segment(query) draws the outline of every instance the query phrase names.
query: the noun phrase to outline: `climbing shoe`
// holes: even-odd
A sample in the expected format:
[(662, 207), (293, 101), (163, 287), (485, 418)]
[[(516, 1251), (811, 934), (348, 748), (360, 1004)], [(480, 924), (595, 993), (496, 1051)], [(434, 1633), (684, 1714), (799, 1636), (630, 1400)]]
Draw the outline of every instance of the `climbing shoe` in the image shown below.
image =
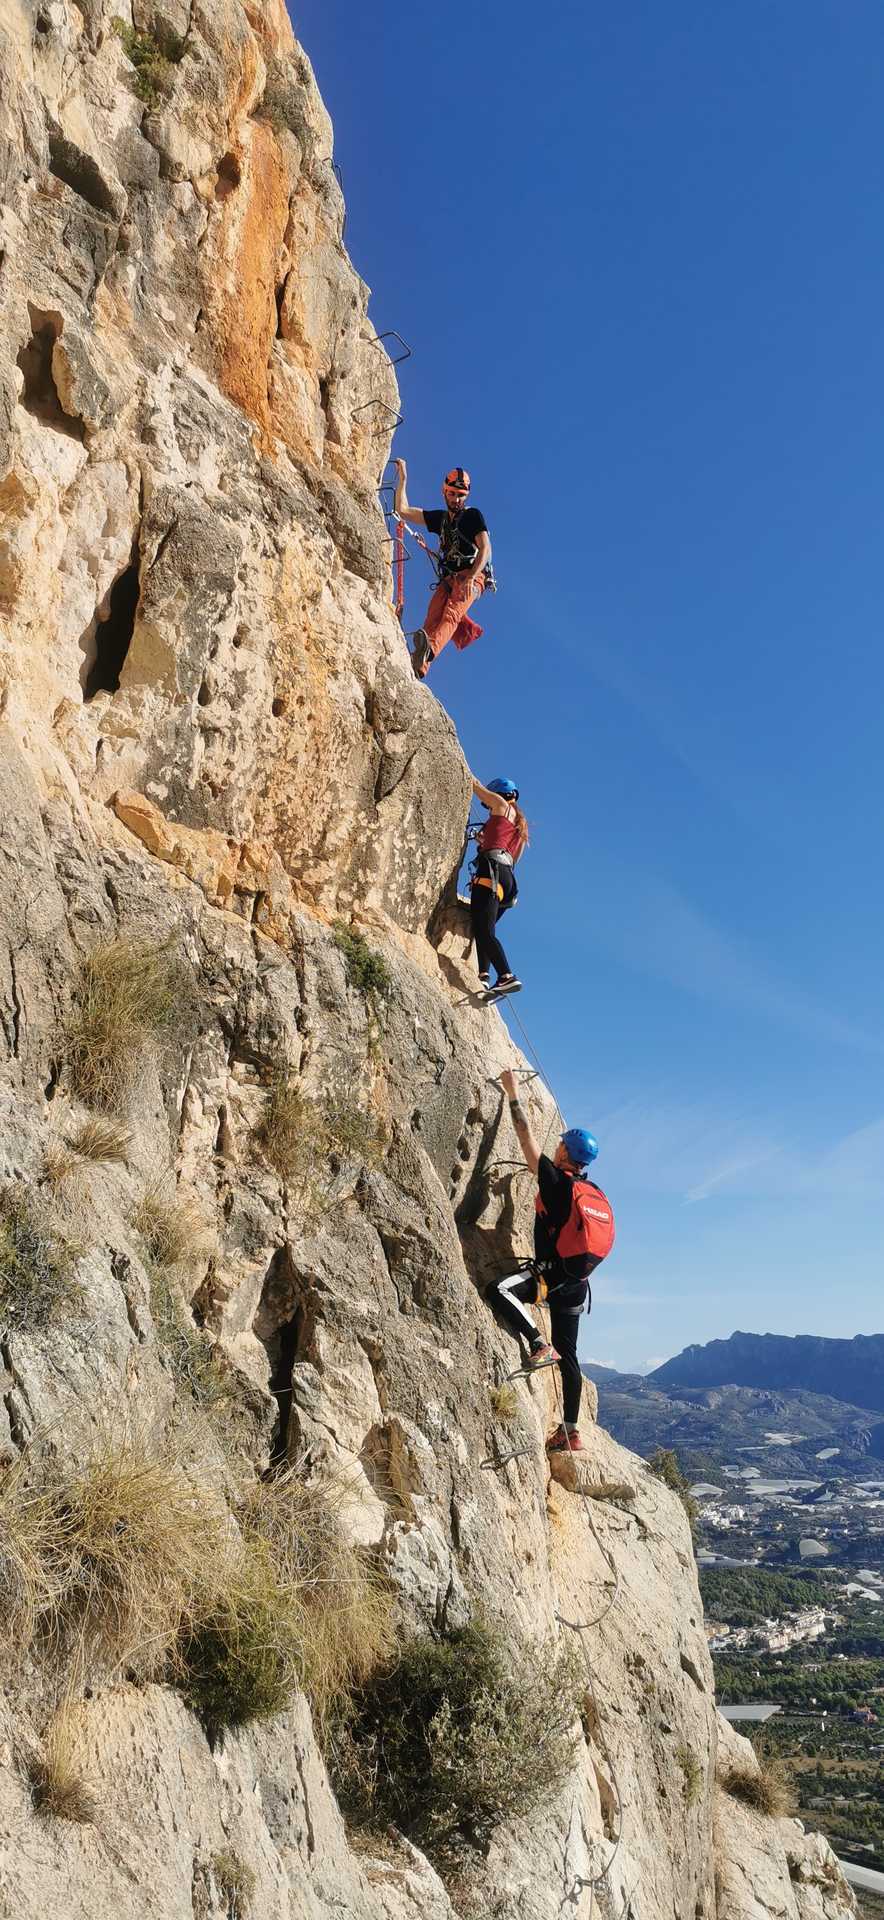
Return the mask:
[(581, 1453), (585, 1451), (580, 1433), (576, 1429), (568, 1431), (561, 1423), (546, 1444), (546, 1451), (551, 1452), (562, 1452)]
[(412, 665), (415, 675), (420, 678), (424, 678), (428, 671), (430, 663), (433, 657), (433, 651), (425, 629), (419, 627), (413, 635)]
[(485, 996), (486, 1001), (493, 1001), (512, 993), (522, 990), (522, 984), (514, 975), (502, 976), (493, 986), (487, 989)]
[(556, 1349), (550, 1343), (544, 1343), (531, 1351), (525, 1363), (526, 1371), (532, 1371), (553, 1364), (558, 1361), (560, 1357)]

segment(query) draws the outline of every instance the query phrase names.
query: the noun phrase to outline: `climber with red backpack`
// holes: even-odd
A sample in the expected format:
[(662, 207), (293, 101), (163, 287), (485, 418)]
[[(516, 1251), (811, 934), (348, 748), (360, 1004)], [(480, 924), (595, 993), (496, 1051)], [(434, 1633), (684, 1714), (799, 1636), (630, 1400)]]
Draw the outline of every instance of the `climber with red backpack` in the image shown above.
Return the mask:
[(404, 459), (395, 460), (397, 475), (393, 511), (402, 522), (438, 535), (440, 543), (438, 555), (428, 549), (438, 569), (438, 583), (430, 601), (423, 625), (415, 631), (411, 665), (418, 678), (425, 679), (431, 663), (451, 639), (460, 651), (481, 636), (483, 629), (470, 616), (469, 608), (485, 590), (496, 591), (491, 564), (491, 542), (486, 522), (478, 508), (466, 506), (471, 476), (461, 467), (452, 468), (444, 477), (442, 488), (444, 509), (411, 508), (406, 495), (407, 468)]
[[(591, 1308), (590, 1275), (611, 1249), (615, 1234), (613, 1212), (603, 1191), (586, 1177), (599, 1149), (594, 1135), (579, 1127), (564, 1131), (551, 1159), (539, 1150), (519, 1100), (513, 1071), (505, 1070), (499, 1077), (527, 1168), (538, 1177), (534, 1231), (535, 1257), (520, 1270), (492, 1284), (485, 1294), (489, 1304), (510, 1333), (528, 1344), (527, 1372), (558, 1362), (563, 1386), (563, 1421), (546, 1444), (549, 1452), (583, 1452), (579, 1416), (583, 1379), (577, 1357), (577, 1338), (580, 1313)], [(545, 1341), (527, 1307), (545, 1302), (549, 1304), (552, 1344)]]

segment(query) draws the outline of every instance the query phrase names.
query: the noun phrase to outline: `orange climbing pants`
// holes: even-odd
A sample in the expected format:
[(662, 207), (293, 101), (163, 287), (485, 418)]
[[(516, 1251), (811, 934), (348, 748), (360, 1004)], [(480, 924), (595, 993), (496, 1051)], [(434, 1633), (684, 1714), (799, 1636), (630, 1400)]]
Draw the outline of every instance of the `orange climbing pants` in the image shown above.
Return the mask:
[(471, 582), (463, 575), (454, 575), (442, 579), (433, 594), (423, 623), (435, 659), (451, 639), (460, 651), (482, 635), (483, 628), (469, 617), (469, 607), (483, 594), (485, 582), (481, 574)]

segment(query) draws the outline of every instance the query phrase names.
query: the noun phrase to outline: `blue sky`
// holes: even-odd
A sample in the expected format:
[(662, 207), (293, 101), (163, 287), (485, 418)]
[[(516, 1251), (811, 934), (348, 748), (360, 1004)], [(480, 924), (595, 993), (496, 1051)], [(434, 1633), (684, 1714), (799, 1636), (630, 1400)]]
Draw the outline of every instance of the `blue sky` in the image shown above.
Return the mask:
[[(752, 0), (745, 6), (559, 0), (555, 9), (491, 0), (473, 10), (338, 7), (302, 0), (295, 22), (333, 117), (348, 206), (347, 245), (371, 287), (376, 328), (398, 328), (415, 352), (400, 372), (411, 502), (436, 505), (443, 470), (464, 463), (491, 528), (501, 592), (482, 615), (487, 635), (464, 656), (449, 648), (431, 675), (477, 774), (516, 778), (533, 829), (519, 906), (503, 926), (525, 989), (515, 1004), (571, 1123), (592, 1125), (602, 1141), (597, 1173), (616, 1205), (619, 1244), (598, 1279), (584, 1353), (619, 1367), (648, 1366), (685, 1345), (743, 1330), (839, 1334), (879, 1331), (884, 1233), (884, 1014), (881, 1010), (884, 604), (884, 248), (884, 18), (878, 0)], [(420, 556), (410, 564), (407, 625), (417, 625), (428, 580)]]

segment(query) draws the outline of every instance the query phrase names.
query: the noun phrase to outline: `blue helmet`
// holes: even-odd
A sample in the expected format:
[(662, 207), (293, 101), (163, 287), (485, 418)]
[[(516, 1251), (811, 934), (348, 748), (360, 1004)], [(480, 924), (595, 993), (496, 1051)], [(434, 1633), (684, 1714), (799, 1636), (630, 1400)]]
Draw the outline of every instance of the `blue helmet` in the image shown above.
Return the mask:
[(512, 781), (506, 778), (496, 778), (488, 783), (488, 790), (493, 792), (504, 798), (513, 799), (518, 799), (518, 789)]
[(571, 1161), (579, 1167), (589, 1166), (598, 1156), (598, 1142), (593, 1134), (583, 1128), (573, 1128), (568, 1130), (561, 1136), (561, 1140)]

